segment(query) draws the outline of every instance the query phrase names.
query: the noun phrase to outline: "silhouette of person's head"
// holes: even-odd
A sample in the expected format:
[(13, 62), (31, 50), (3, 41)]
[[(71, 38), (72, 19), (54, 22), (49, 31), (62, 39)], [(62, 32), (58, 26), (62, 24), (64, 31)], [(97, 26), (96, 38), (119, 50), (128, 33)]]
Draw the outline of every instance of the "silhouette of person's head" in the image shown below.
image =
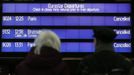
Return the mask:
[[(35, 44), (35, 48), (34, 53), (38, 55), (40, 55), (40, 52), (42, 51), (40, 51), (43, 46), (49, 47), (54, 49), (58, 51), (59, 53), (60, 50), (61, 42), (59, 37), (53, 32), (49, 30), (45, 30), (45, 31), (40, 32), (38, 36), (35, 40), (34, 42)], [(44, 50), (45, 50), (45, 49), (44, 48)]]
[(96, 51), (107, 50), (113, 50), (113, 45), (114, 39), (115, 39), (117, 35), (115, 31), (114, 33), (114, 30), (110, 28), (104, 27), (97, 27), (99, 28), (94, 28), (93, 32), (94, 30), (94, 42), (96, 47)]

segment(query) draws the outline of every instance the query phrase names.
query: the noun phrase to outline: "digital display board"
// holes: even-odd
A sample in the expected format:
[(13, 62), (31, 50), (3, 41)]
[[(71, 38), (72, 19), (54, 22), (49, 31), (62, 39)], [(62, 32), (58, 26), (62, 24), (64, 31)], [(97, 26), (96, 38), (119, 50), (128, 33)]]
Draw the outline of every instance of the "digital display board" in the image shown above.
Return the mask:
[[(93, 41), (85, 41), (85, 39), (88, 40), (93, 40), (93, 35), (94, 35), (93, 31), (93, 27), (109, 27), (113, 28), (117, 35), (115, 43), (113, 45), (116, 53), (117, 52), (126, 53), (130, 53), (132, 52), (132, 48), (130, 40), (132, 40), (131, 31), (132, 24), (131, 23), (131, 15), (129, 15), (131, 12), (131, 4), (129, 3), (3, 3), (2, 6), (2, 14), (5, 14), (1, 16), (2, 20), (1, 21), (1, 40), (2, 38), (1, 47), (1, 52), (5, 53), (9, 52), (9, 53), (13, 52), (17, 53), (22, 52), (29, 52), (31, 47), (35, 45), (30, 41), (34, 39), (38, 36), (38, 35), (40, 31), (44, 30), (48, 30), (48, 29), (53, 31), (59, 36), (61, 40), (65, 40), (66, 41), (62, 41), (60, 53), (71, 53), (76, 52), (80, 53), (87, 52), (91, 52), (91, 53), (95, 51), (95, 47)], [(73, 40), (73, 42), (71, 41), (69, 40)]]
[[(90, 29), (52, 29), (52, 31), (56, 33), (60, 38), (61, 39), (93, 39), (93, 35), (94, 35), (93, 31)], [(2, 32), (2, 38), (5, 39), (32, 39), (36, 38), (41, 31), (44, 31), (40, 29), (3, 29)], [(128, 29), (121, 29), (123, 30), (119, 29), (115, 29), (113, 30), (117, 33), (115, 34), (118, 34), (116, 38), (117, 39), (131, 39), (130, 30)]]
[(36, 26), (34, 25), (41, 26), (129, 26), (131, 25), (130, 16), (3, 16), (3, 24), (1, 25), (6, 26), (34, 26), (32, 25)]
[[(61, 52), (94, 52), (95, 50), (94, 44), (92, 43), (84, 42), (80, 43), (72, 42), (68, 42), (64, 43), (64, 41), (61, 45)], [(3, 46), (2, 52), (28, 52), (33, 45), (34, 47), (34, 44), (29, 42), (2, 42), (2, 48)], [(131, 52), (131, 44), (129, 43), (114, 43), (113, 45), (115, 49), (116, 52)]]

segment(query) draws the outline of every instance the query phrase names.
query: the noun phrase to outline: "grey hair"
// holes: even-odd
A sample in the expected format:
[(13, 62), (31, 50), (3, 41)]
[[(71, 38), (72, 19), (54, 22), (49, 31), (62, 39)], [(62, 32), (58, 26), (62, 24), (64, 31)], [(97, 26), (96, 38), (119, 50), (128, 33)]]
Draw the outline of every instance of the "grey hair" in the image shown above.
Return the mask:
[(46, 46), (51, 47), (57, 50), (58, 51), (60, 51), (61, 42), (59, 37), (53, 32), (50, 30), (44, 30), (46, 31), (41, 31), (38, 36), (35, 40), (34, 43), (36, 47), (34, 51), (34, 54), (40, 55), (41, 50), (40, 52), (40, 50), (42, 46)]

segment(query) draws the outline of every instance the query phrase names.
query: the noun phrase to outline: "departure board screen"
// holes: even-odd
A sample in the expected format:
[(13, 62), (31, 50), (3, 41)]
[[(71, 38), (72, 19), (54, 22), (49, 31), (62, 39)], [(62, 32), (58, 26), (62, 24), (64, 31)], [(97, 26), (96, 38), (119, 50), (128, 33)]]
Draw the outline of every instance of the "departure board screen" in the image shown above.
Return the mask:
[(95, 51), (95, 48), (93, 40), (94, 39), (93, 34), (94, 36), (93, 29), (95, 27), (108, 27), (113, 28), (117, 35), (113, 44), (116, 53), (117, 52), (126, 53), (130, 53), (132, 52), (131, 41), (130, 41), (132, 37), (131, 34), (131, 26), (132, 28), (131, 19), (131, 4), (129, 3), (77, 3), (29, 3), (25, 2), (21, 3), (20, 2), (16, 3), (4, 2), (6, 3), (2, 3), (2, 11), (1, 11), (3, 15), (0, 17), (2, 18), (1, 23), (1, 41), (2, 39), (1, 46), (1, 52), (5, 53), (9, 52), (29, 52), (31, 47), (36, 46), (33, 42), (34, 40), (42, 30), (51, 30), (57, 34), (60, 38), (62, 42), (60, 52), (63, 53), (72, 53), (77, 52), (75, 53), (91, 52), (91, 53)]

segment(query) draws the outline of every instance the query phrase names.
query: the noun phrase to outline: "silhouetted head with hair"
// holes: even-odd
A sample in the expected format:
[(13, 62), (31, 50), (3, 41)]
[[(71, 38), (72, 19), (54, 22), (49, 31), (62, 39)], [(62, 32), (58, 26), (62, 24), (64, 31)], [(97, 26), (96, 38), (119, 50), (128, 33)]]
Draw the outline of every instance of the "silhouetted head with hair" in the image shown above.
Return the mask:
[[(49, 30), (43, 30), (45, 31), (41, 31), (38, 36), (35, 40), (34, 43), (35, 43), (35, 47), (34, 54), (39, 55), (40, 55), (40, 52), (42, 51), (40, 51), (43, 46), (49, 47), (55, 49), (53, 50), (58, 50), (56, 51), (60, 52), (60, 48), (61, 44), (60, 38), (53, 32)], [(44, 48), (44, 50), (45, 50), (45, 49)]]
[(96, 49), (96, 53), (97, 52), (105, 50), (113, 51), (114, 50), (113, 45), (114, 39), (115, 39), (117, 35), (116, 36), (116, 32), (113, 31), (113, 29), (105, 27), (96, 27), (98, 28), (94, 28), (93, 32), (94, 30), (94, 41)]

